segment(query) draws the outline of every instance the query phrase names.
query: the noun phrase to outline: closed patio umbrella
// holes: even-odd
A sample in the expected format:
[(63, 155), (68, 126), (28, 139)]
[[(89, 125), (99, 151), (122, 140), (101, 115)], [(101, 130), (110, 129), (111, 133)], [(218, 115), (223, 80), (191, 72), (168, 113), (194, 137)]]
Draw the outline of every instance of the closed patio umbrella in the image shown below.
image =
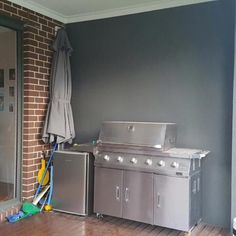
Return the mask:
[(70, 60), (70, 56), (72, 52), (72, 48), (69, 41), (65, 30), (63, 29), (58, 30), (56, 38), (53, 44), (53, 48), (54, 52), (51, 73), (50, 100), (46, 116), (43, 130), (42, 135), (42, 140), (46, 143), (63, 143), (67, 142), (71, 143), (73, 138), (75, 137), (74, 125), (71, 104), (70, 105), (71, 95), (71, 79)]

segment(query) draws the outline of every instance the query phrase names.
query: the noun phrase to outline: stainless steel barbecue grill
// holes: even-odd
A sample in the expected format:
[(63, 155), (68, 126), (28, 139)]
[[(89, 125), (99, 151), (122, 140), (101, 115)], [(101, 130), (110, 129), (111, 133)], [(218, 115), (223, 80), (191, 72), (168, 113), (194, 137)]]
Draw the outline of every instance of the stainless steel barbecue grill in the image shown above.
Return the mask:
[(176, 123), (127, 122), (111, 121), (113, 122), (103, 122), (100, 132), (98, 143), (94, 150), (95, 164), (94, 210), (98, 215), (103, 214), (142, 222), (185, 231), (190, 231), (201, 219), (201, 159), (207, 156), (209, 151), (176, 148)]

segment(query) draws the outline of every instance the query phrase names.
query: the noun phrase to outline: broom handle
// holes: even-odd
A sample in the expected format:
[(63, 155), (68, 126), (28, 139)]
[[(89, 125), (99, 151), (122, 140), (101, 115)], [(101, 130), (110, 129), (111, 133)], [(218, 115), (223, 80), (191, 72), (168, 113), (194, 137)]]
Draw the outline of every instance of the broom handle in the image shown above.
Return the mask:
[(47, 202), (47, 205), (50, 205), (51, 204), (53, 189), (53, 173), (54, 169), (53, 165), (51, 165), (50, 174), (50, 185), (49, 194)]
[(40, 183), (35, 194), (34, 199), (37, 197), (41, 189), (42, 185), (43, 182), (46, 175), (47, 169), (48, 171), (49, 166), (53, 159), (54, 152), (56, 151), (58, 145), (56, 142), (53, 147), (53, 149), (50, 155), (49, 161), (47, 163), (46, 169), (45, 169), (42, 177), (40, 181)]

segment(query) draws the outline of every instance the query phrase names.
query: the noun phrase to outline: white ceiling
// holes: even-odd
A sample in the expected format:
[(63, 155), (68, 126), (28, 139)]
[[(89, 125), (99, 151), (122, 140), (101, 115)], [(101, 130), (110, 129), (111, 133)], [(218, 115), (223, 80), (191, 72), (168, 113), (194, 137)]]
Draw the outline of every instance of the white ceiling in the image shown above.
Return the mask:
[(55, 19), (63, 22), (68, 23), (84, 21), (111, 17), (131, 14), (161, 9), (180, 6), (201, 3), (205, 2), (214, 1), (216, 0), (10, 0), (10, 1)]

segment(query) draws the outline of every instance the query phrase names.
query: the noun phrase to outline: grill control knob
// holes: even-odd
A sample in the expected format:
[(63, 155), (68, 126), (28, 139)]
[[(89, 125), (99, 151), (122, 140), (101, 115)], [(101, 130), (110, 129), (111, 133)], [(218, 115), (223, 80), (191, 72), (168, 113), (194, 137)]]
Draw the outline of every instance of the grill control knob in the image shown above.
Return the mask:
[(172, 162), (171, 165), (171, 167), (176, 168), (178, 168), (179, 167), (179, 163), (175, 162)]
[(111, 158), (107, 155), (105, 155), (103, 159), (106, 161), (109, 161), (110, 159)]
[(152, 160), (151, 159), (147, 159), (145, 162), (145, 164), (150, 166), (151, 164), (152, 166)]
[(136, 164), (137, 163), (137, 159), (135, 158), (133, 158), (129, 161), (133, 164)]
[(161, 159), (158, 163), (158, 166), (163, 167), (165, 166), (165, 162), (162, 160)]
[(121, 163), (123, 162), (123, 157), (119, 156), (118, 155), (117, 161)]

